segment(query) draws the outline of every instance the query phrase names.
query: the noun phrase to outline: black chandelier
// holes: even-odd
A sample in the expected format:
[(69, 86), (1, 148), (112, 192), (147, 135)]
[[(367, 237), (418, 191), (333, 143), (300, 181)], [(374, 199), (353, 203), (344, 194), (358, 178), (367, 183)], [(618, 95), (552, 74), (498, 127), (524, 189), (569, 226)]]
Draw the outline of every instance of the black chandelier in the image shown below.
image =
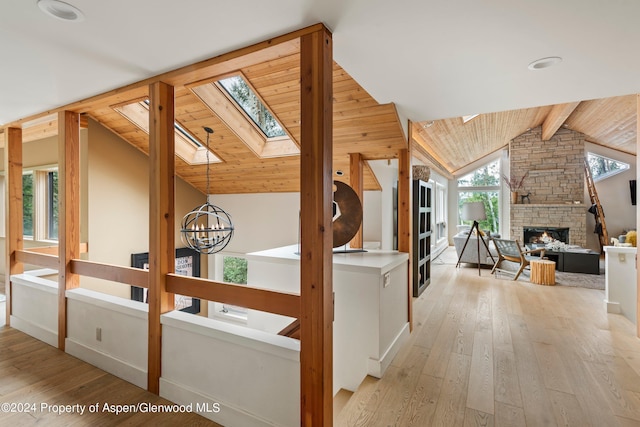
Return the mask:
[(209, 154), (209, 140), (210, 136), (214, 131), (208, 127), (202, 127), (207, 134), (206, 145), (206, 188), (207, 202), (186, 214), (183, 218), (181, 226), (181, 240), (188, 247), (202, 254), (214, 254), (224, 249), (230, 241), (233, 235), (234, 227), (230, 215), (226, 213), (222, 208), (213, 205), (209, 202), (210, 194), (210, 186), (209, 171), (210, 167)]

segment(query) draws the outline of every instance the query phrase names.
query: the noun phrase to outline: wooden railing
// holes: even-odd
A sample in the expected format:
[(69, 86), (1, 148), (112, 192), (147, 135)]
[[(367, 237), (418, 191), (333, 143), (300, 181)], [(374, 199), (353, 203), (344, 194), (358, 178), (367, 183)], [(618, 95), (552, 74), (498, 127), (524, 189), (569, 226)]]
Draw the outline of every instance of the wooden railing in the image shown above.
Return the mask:
[[(238, 306), (296, 318), (300, 318), (300, 295), (280, 292), (248, 286), (212, 281), (207, 279), (190, 277), (173, 274), (168, 274), (167, 279), (167, 292)], [(148, 289), (149, 271), (137, 268), (128, 267), (77, 259), (72, 259), (71, 264), (71, 271), (75, 274), (141, 287)], [(28, 264), (54, 269), (59, 269), (59, 258), (57, 254), (57, 247), (48, 247), (16, 251), (16, 260)]]

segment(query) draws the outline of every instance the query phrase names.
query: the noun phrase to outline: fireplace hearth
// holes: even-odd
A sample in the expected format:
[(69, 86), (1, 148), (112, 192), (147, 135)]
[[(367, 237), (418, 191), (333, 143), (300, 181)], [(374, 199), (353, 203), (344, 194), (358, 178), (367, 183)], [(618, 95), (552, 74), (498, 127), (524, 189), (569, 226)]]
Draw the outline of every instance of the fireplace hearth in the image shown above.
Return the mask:
[(526, 225), (523, 229), (524, 238), (523, 240), (525, 244), (535, 244), (544, 243), (543, 236), (569, 244), (569, 228), (561, 227), (527, 227)]

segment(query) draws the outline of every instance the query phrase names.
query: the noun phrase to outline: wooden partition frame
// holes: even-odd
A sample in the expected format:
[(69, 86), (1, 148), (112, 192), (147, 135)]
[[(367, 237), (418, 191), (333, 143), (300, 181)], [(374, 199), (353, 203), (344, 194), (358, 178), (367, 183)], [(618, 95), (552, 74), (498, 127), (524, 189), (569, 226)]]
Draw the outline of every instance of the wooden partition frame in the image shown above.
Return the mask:
[(11, 289), (11, 275), (23, 273), (24, 269), (23, 263), (17, 259), (16, 252), (23, 250), (23, 199), (22, 176), (22, 130), (18, 128), (6, 128), (5, 133), (5, 145), (4, 168), (6, 174), (5, 179), (5, 210), (6, 214), (5, 223), (5, 247), (6, 251), (5, 268), (6, 318), (6, 325), (9, 326), (12, 312)]
[(318, 31), (301, 37), (301, 148), (301, 181), (300, 185), (301, 239), (300, 267), (301, 273), (301, 352), (300, 356), (301, 372), (301, 425), (310, 426), (332, 425), (333, 419), (333, 295), (332, 270), (333, 257), (332, 216), (332, 133), (333, 129), (332, 98), (332, 37), (328, 30), (323, 27)]
[(174, 309), (175, 299), (174, 294), (167, 292), (167, 275), (174, 272), (175, 266), (175, 186), (174, 87), (162, 82), (154, 82), (149, 87), (149, 176), (150, 180), (149, 211), (149, 249), (148, 302), (149, 306), (148, 355), (148, 390), (159, 395), (159, 382), (161, 374), (161, 330), (160, 315)]
[[(411, 331), (413, 329), (412, 316), (413, 312), (412, 267), (411, 269), (412, 257), (412, 231), (411, 223), (412, 219), (411, 206), (411, 151), (408, 149), (399, 150), (398, 157), (398, 250), (409, 254), (408, 271), (408, 281), (406, 285), (408, 288), (408, 319)], [(409, 130), (409, 141), (411, 138), (411, 133)]]
[[(364, 210), (364, 181), (363, 176), (364, 162), (361, 153), (350, 153), (350, 185), (359, 198)], [(357, 232), (350, 243), (350, 247), (356, 249), (358, 248), (363, 249), (363, 224), (361, 223)]]
[(58, 190), (59, 207), (58, 284), (58, 348), (64, 351), (67, 333), (66, 290), (79, 287), (80, 281), (78, 275), (73, 273), (71, 269), (71, 260), (80, 257), (80, 119), (79, 114), (68, 111), (61, 111), (58, 116), (58, 151), (59, 155), (58, 168), (59, 185)]

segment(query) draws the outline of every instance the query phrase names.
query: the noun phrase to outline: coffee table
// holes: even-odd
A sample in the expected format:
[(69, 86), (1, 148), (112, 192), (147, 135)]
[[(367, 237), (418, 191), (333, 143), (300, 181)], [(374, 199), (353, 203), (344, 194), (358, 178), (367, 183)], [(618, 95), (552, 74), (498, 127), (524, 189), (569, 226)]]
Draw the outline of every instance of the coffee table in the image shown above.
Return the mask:
[(587, 251), (557, 251), (559, 252), (545, 250), (545, 257), (556, 262), (556, 267), (557, 271), (590, 274), (600, 274), (600, 267), (599, 263), (600, 253), (591, 250)]

